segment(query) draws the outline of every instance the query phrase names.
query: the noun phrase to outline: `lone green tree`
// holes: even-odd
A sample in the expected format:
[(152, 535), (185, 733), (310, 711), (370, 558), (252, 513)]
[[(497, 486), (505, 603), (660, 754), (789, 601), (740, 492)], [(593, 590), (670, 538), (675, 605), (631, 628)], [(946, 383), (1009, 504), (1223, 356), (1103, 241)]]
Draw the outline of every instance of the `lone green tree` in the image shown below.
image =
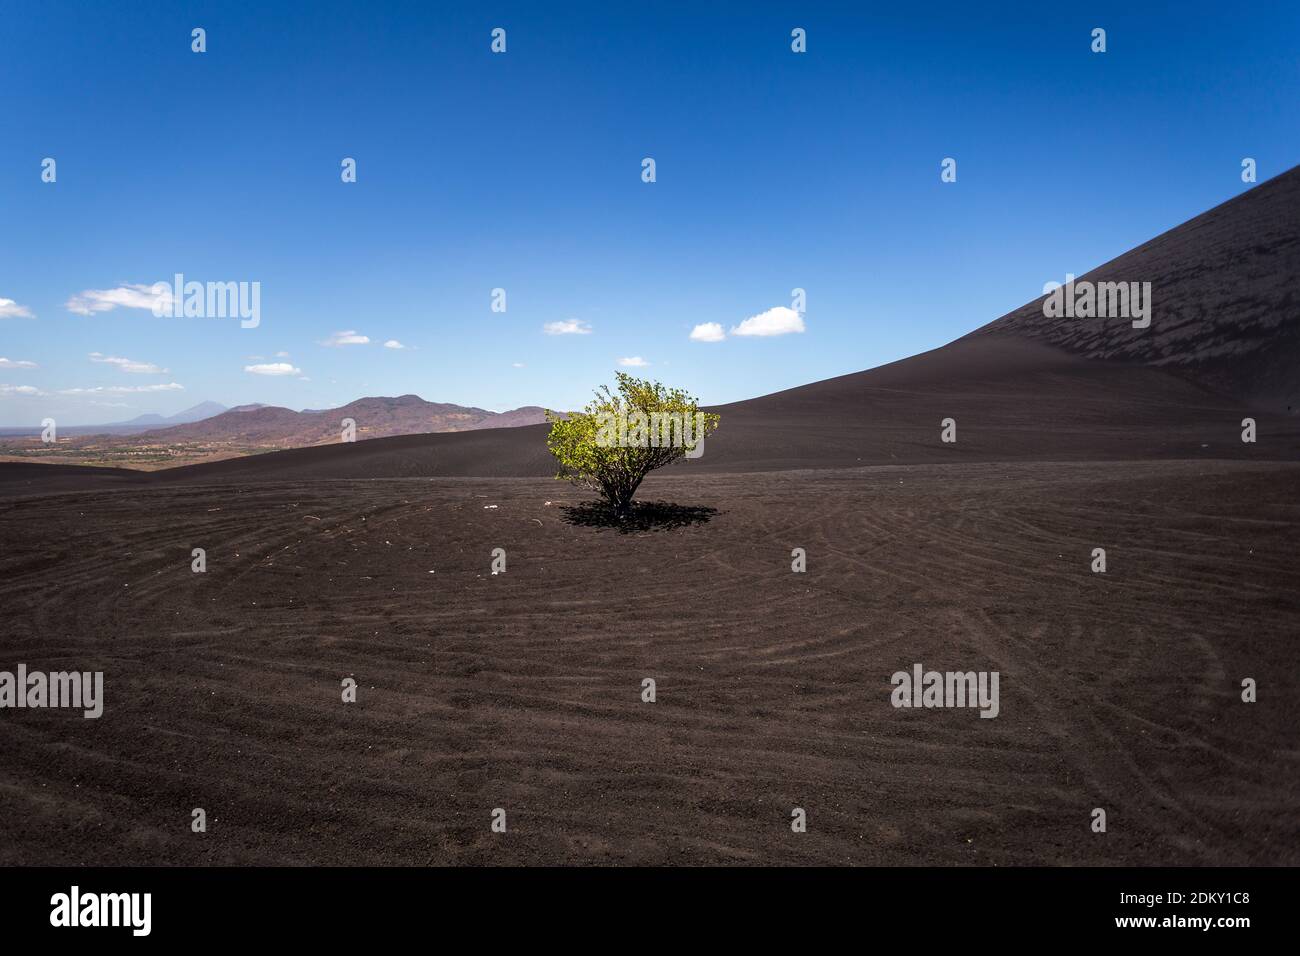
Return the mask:
[(701, 454), (703, 439), (720, 425), (720, 416), (701, 412), (696, 399), (685, 392), (618, 371), (616, 391), (602, 385), (582, 412), (563, 415), (547, 410), (546, 415), (551, 428), (546, 444), (560, 465), (556, 477), (599, 492), (620, 521), (631, 513), (633, 496), (648, 473), (683, 458)]

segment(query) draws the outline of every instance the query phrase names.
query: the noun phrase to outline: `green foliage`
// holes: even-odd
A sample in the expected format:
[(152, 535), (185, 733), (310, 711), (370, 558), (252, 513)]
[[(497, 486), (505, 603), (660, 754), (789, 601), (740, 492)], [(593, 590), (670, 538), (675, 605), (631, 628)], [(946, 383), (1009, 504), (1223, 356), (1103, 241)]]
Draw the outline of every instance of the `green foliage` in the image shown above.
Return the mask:
[(621, 518), (629, 512), (633, 496), (647, 473), (685, 457), (721, 424), (719, 415), (700, 413), (697, 400), (681, 389), (670, 389), (657, 382), (638, 379), (626, 373), (617, 372), (617, 392), (604, 385), (582, 412), (563, 417), (548, 410), (547, 419), (552, 425), (546, 444), (561, 466), (556, 477), (599, 492)]

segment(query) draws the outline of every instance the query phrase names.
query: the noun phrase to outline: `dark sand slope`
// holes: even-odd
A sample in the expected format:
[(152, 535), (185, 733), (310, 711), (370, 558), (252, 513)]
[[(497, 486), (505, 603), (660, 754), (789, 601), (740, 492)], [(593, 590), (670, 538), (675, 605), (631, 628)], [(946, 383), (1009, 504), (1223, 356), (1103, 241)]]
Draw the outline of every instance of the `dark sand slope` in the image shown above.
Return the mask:
[[(106, 671), (106, 715), (94, 722), (64, 712), (10, 711), (0, 716), (0, 863), (467, 863), (1300, 864), (1296, 547), (1300, 466), (1285, 463), (1167, 462), (920, 466), (651, 480), (653, 496), (720, 509), (708, 524), (630, 536), (565, 523), (554, 482), (483, 480), (268, 483), (230, 492), (177, 486), (0, 502), (0, 643), (6, 661), (53, 669), (75, 664)], [(894, 710), (888, 676), (917, 662), (939, 669), (998, 669), (1002, 713), (990, 721), (969, 710)], [(1098, 544), (1109, 548), (1109, 574), (1089, 573), (1088, 554)], [(360, 684), (358, 704), (340, 703), (340, 679), (351, 674)], [(189, 550), (208, 547), (209, 573), (190, 573)], [(491, 548), (508, 549), (507, 574), (487, 573)], [(1259, 679), (1259, 703), (1239, 701), (1243, 676)], [(790, 548), (807, 548), (808, 573), (790, 573)], [(207, 809), (209, 833), (189, 832), (191, 808)], [(490, 834), (492, 808), (507, 809), (509, 833)], [(1108, 810), (1109, 833), (1089, 832), (1092, 808)], [(790, 833), (791, 807), (808, 811), (808, 833)], [(657, 680), (657, 703), (640, 702), (642, 678)]]
[[(707, 445), (704, 458), (684, 466), (706, 470), (788, 469), (802, 467), (845, 467), (884, 463), (946, 463), (979, 461), (1203, 458), (1300, 459), (1300, 421), (1276, 414), (1259, 415), (1262, 439), (1252, 445), (1241, 442), (1241, 420), (1252, 410), (1166, 372), (1118, 363), (1089, 362), (1048, 346), (1012, 337), (987, 336), (965, 340), (890, 365), (719, 408), (724, 426)], [(956, 420), (957, 443), (942, 443), (940, 422), (947, 417)]]
[[(1232, 199), (1085, 274), (1078, 280), (1151, 282), (1154, 307), (1150, 329), (1136, 329), (1124, 319), (1045, 318), (1041, 298), (989, 324), (971, 335), (1012, 334), (1051, 343), (1083, 357), (1143, 364), (1163, 368), (1260, 407), (1291, 413), (1300, 411), (1300, 241), (1300, 170), (1299, 166)], [(1064, 282), (1064, 275), (1049, 278)]]
[(7, 495), (27, 495), (93, 488), (104, 488), (139, 485), (146, 474), (136, 470), (54, 463), (22, 462), (0, 462), (0, 497)]
[[(1009, 460), (1076, 460), (1189, 458), (1300, 459), (1300, 419), (1251, 409), (1163, 370), (1083, 359), (1046, 345), (1006, 336), (981, 336), (882, 367), (714, 409), (722, 415), (722, 428), (707, 444), (703, 458), (673, 467), (692, 473), (855, 467), (871, 464), (944, 463)], [(149, 475), (149, 481), (290, 480), (440, 476), (535, 477), (554, 475), (555, 463), (545, 448), (546, 425), (448, 434), (410, 436), (302, 449), (174, 469)], [(1260, 437), (1254, 445), (1241, 443), (1241, 421), (1247, 414), (1258, 417)], [(957, 422), (957, 443), (941, 443), (941, 421), (951, 416)]]

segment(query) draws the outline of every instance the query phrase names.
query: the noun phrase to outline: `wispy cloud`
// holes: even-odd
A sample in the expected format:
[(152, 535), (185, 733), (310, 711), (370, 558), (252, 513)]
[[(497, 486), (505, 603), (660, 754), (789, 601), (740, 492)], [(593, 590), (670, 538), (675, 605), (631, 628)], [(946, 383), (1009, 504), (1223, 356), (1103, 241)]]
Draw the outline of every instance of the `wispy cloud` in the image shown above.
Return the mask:
[(60, 389), (59, 394), (70, 395), (93, 394), (117, 394), (163, 392), (183, 390), (184, 386), (175, 382), (170, 383), (136, 386), (101, 386), (89, 388)]
[(43, 395), (45, 393), (35, 387), (26, 385), (18, 385), (0, 384), (0, 394), (35, 395)]
[(244, 371), (254, 374), (268, 376), (301, 376), (303, 371), (289, 363), (270, 363), (244, 366)]
[(543, 328), (544, 332), (549, 335), (558, 335), (577, 334), (584, 335), (592, 333), (592, 328), (588, 323), (575, 319), (563, 320), (546, 323)]
[(766, 337), (805, 332), (805, 327), (801, 314), (788, 307), (778, 306), (757, 315), (750, 317), (731, 329), (731, 334), (737, 336), (751, 336)]
[(159, 284), (159, 292), (155, 293), (152, 286), (141, 284), (125, 284), (114, 288), (98, 290), (86, 290), (70, 297), (66, 304), (68, 311), (82, 315), (89, 315), (110, 311), (118, 307), (125, 308), (153, 310), (155, 303), (159, 303), (160, 309), (170, 311), (171, 303), (171, 292), (165, 285)]
[(24, 360), (11, 360), (5, 357), (0, 357), (0, 369), (33, 369), (38, 367), (36, 363)]
[(716, 322), (709, 322), (696, 325), (692, 330), (689, 337), (692, 341), (711, 342), (722, 341), (725, 337), (725, 333), (721, 324)]
[(0, 318), (35, 318), (34, 314), (27, 307), (20, 305), (11, 299), (4, 298), (0, 298)]
[(625, 357), (618, 360), (618, 365), (625, 367), (649, 367), (649, 363), (639, 356), (633, 357)]
[(335, 332), (320, 344), (324, 346), (333, 347), (349, 345), (365, 345), (370, 343), (370, 338), (353, 330)]
[(396, 339), (391, 339), (384, 342), (384, 347), (388, 349), (399, 350), (403, 350), (408, 347)]
[(107, 356), (97, 352), (89, 353), (89, 357), (92, 362), (117, 366), (123, 372), (138, 374), (166, 374), (169, 370), (150, 363), (137, 361), (121, 357)]
[(512, 367), (517, 368), (522, 368), (526, 367), (525, 363), (519, 362), (512, 363)]

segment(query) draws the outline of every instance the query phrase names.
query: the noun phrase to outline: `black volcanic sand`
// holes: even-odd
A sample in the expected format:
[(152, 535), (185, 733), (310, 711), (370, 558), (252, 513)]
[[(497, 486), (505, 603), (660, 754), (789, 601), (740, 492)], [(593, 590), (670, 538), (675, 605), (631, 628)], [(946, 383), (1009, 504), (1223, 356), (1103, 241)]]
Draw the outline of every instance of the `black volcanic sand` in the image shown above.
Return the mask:
[[(106, 710), (97, 722), (68, 711), (0, 711), (0, 864), (461, 863), (1300, 864), (1296, 635), (1300, 464), (1168, 461), (920, 465), (852, 470), (651, 478), (642, 497), (665, 502), (665, 520), (629, 534), (599, 524), (573, 489), (552, 480), (465, 479), (176, 484), (0, 499), (0, 668), (105, 670)], [(916, 662), (937, 670), (999, 670), (1002, 715), (989, 721), (972, 710), (894, 710), (889, 675)], [(1240, 701), (1241, 678), (1259, 680), (1259, 703)], [(1109, 573), (1090, 573), (1090, 551), (1107, 548)], [(190, 572), (191, 548), (207, 548), (208, 573)], [(507, 573), (489, 574), (490, 551), (507, 549)], [(793, 547), (808, 549), (808, 573), (790, 572)], [(1108, 810), (1108, 833), (1089, 831), (1094, 806)], [(358, 680), (358, 703), (341, 703), (341, 679)], [(791, 833), (791, 808), (807, 810), (808, 833)], [(193, 807), (206, 808), (208, 833), (189, 831)], [(490, 833), (490, 812), (506, 809), (508, 833)], [(657, 703), (640, 702), (644, 677), (657, 680)]]

